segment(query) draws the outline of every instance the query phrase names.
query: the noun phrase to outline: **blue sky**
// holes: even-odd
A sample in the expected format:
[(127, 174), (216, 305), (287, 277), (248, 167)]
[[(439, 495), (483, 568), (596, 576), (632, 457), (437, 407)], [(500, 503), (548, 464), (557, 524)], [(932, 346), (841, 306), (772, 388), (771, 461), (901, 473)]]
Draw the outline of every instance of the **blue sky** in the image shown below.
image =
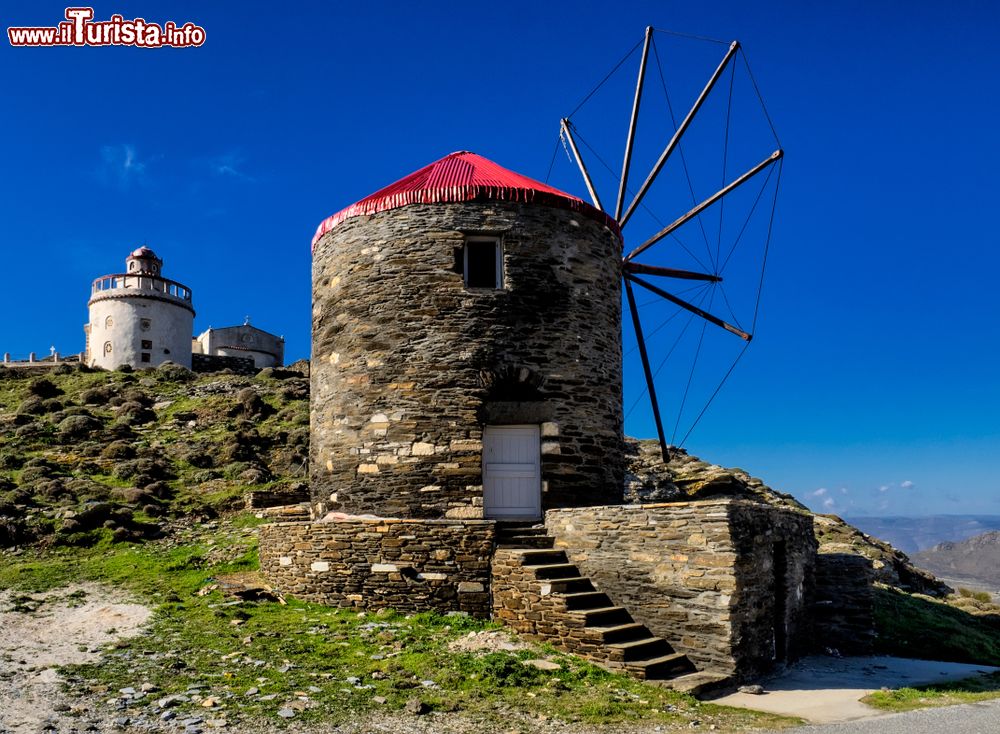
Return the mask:
[[(98, 20), (112, 15), (198, 23), (208, 32), (205, 46), (193, 49), (75, 48), (14, 49), (0, 43), (0, 151), (0, 262), (9, 314), (0, 328), (0, 351), (81, 350), (89, 280), (119, 269), (128, 250), (146, 241), (165, 259), (165, 274), (193, 287), (198, 330), (252, 319), (257, 326), (285, 335), (290, 359), (309, 355), (309, 240), (320, 219), (445, 153), (467, 148), (537, 179), (547, 175), (559, 122), (634, 43), (647, 25), (742, 42), (787, 154), (755, 343), (685, 445), (690, 451), (718, 463), (740, 466), (821, 509), (851, 514), (1000, 513), (1000, 480), (994, 466), (1000, 445), (996, 281), (1000, 255), (994, 223), (1000, 150), (996, 141), (1000, 63), (994, 49), (1000, 11), (988, 2), (694, 3), (324, 3), (118, 2), (95, 5)], [(580, 112), (579, 130), (618, 167), (637, 56)], [(675, 109), (682, 114), (726, 47), (659, 36)], [(50, 25), (62, 20), (65, 4), (6, 1), (0, 8), (2, 25)], [(747, 135), (732, 151), (755, 161), (774, 149), (754, 113), (750, 106), (733, 108)], [(663, 145), (664, 109), (650, 102), (638, 132), (644, 157)], [(708, 126), (686, 151), (692, 167), (720, 154)], [(558, 150), (551, 183), (586, 194), (565, 154)], [(691, 205), (664, 192), (649, 205), (668, 221)], [(630, 434), (653, 435), (648, 409), (641, 402), (626, 424)], [(664, 373), (664, 394), (671, 407), (685, 377)], [(713, 352), (703, 365), (709, 373), (729, 366), (730, 358)], [(625, 401), (639, 396), (632, 354)], [(717, 164), (705, 163), (714, 173), (695, 187), (707, 196)]]

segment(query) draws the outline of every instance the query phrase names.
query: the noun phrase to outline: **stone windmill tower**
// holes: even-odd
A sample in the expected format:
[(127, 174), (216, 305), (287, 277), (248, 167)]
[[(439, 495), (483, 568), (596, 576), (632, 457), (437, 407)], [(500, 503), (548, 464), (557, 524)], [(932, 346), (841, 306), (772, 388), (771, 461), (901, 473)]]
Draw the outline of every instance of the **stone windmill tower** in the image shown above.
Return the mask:
[(464, 151), (450, 154), (324, 220), (313, 242), (313, 321), (311, 479), (315, 515), (330, 511), (404, 518), (537, 519), (549, 508), (620, 503), (623, 477), (620, 233), (613, 219), (580, 199), (506, 169), (478, 155)]
[(113, 369), (124, 364), (137, 368), (154, 367), (166, 361), (172, 361), (190, 369), (192, 361), (191, 345), (194, 314), (191, 289), (161, 276), (163, 262), (150, 248), (143, 246), (133, 251), (126, 259), (126, 272), (104, 275), (93, 281), (89, 306), (89, 323), (84, 327), (87, 338), (87, 365)]

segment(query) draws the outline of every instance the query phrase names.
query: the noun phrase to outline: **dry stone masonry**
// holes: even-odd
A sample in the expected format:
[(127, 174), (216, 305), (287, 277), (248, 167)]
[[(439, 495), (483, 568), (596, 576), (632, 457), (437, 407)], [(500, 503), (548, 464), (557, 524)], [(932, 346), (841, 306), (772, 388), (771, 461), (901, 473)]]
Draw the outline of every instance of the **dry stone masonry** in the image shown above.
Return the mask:
[(746, 677), (771, 669), (775, 663), (799, 656), (809, 644), (807, 619), (809, 584), (816, 547), (809, 516), (742, 500), (718, 500), (701, 502), (564, 509), (547, 512), (546, 528), (574, 564), (617, 604), (629, 609), (636, 620), (690, 658), (699, 667)]
[(335, 606), (374, 609), (389, 607), (404, 611), (459, 610), (481, 618), (490, 617), (489, 580), (496, 524), (484, 521), (459, 523), (437, 520), (397, 520), (354, 517), (315, 523), (294, 522), (263, 525), (260, 531), (260, 561), (262, 569), (273, 584), (284, 592), (306, 600)]
[[(320, 239), (314, 250), (311, 482), (318, 515), (330, 509), (388, 516), (482, 518), (482, 433), (486, 424), (529, 424), (541, 427), (542, 508), (620, 502), (623, 477), (622, 439), (620, 269), (621, 239), (603, 224), (566, 209), (505, 202), (468, 202), (410, 206), (344, 221)], [(462, 254), (467, 235), (493, 234), (501, 239), (503, 282), (501, 289), (469, 289), (464, 284)]]

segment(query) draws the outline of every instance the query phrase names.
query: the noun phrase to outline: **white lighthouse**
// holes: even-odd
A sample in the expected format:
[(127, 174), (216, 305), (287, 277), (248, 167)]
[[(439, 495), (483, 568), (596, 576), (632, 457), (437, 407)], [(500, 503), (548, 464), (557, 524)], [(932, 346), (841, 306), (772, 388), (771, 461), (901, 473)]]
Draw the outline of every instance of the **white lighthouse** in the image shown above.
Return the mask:
[(93, 281), (89, 305), (89, 323), (85, 326), (87, 364), (112, 370), (124, 364), (137, 368), (154, 367), (169, 360), (190, 369), (192, 364), (192, 341), (194, 313), (191, 290), (180, 283), (163, 278), (161, 274), (163, 262), (151, 249), (144, 246), (133, 251), (126, 260), (126, 272), (101, 276)]

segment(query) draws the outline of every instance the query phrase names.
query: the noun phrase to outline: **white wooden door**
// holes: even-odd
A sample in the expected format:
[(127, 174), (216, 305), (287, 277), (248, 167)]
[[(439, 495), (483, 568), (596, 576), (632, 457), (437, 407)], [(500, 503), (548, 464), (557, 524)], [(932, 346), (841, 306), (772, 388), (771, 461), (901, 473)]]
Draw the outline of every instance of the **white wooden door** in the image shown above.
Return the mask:
[(484, 517), (503, 519), (537, 519), (541, 517), (540, 440), (538, 425), (522, 426), (487, 426), (484, 431), (483, 448)]

